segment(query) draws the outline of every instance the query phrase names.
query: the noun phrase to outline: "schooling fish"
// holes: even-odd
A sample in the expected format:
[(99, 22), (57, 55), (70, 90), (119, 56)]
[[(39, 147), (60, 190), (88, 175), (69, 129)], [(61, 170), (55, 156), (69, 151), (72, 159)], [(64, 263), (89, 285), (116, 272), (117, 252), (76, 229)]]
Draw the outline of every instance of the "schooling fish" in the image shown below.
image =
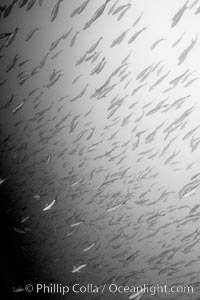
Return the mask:
[(60, 4), (63, 0), (58, 0), (58, 1), (54, 6), (51, 13), (51, 22), (53, 22), (56, 18), (58, 14), (59, 10)]
[(73, 270), (70, 272), (74, 273), (78, 273), (76, 272), (80, 273), (80, 270), (87, 266), (86, 264), (84, 264), (77, 266), (73, 266)]
[(126, 35), (129, 30), (130, 29), (128, 29), (124, 31), (115, 39), (114, 39), (110, 47), (112, 48), (116, 46), (117, 45), (119, 45), (124, 39)]
[(7, 6), (3, 13), (3, 17), (5, 18), (9, 16), (15, 4), (18, 0), (13, 0), (13, 2), (9, 5)]
[(27, 6), (26, 8), (26, 12), (27, 11), (31, 10), (34, 5), (36, 2), (36, 0), (30, 0), (30, 1)]
[(199, 180), (195, 180), (197, 181), (194, 181), (190, 183), (185, 185), (179, 192), (179, 197), (180, 199), (183, 198), (187, 197), (195, 193), (200, 186), (200, 182)]
[(37, 26), (36, 28), (32, 29), (27, 35), (25, 39), (26, 42), (30, 40), (33, 36), (39, 29)]
[(85, 30), (89, 28), (103, 13), (106, 7), (108, 2), (110, 2), (110, 0), (106, 0), (104, 4), (99, 7), (95, 12), (91, 19), (87, 22), (86, 23), (83, 29)]
[(26, 5), (26, 3), (30, 0), (19, 0), (18, 7), (21, 8)]
[(16, 35), (20, 29), (17, 27), (16, 27), (14, 31), (12, 33), (7, 40), (5, 44), (5, 47), (7, 47), (11, 45), (11, 44), (14, 40), (16, 36)]
[(143, 27), (142, 29), (137, 32), (129, 39), (128, 44), (131, 44), (145, 29), (146, 31), (146, 27)]
[(44, 211), (46, 211), (52, 208), (52, 207), (55, 203), (55, 200), (53, 200), (48, 206), (47, 204), (43, 210)]
[(128, 4), (122, 5), (118, 7), (113, 11), (112, 15), (115, 15), (125, 8), (132, 6), (131, 5), (129, 2)]
[(90, 0), (85, 0), (80, 6), (73, 10), (72, 15), (71, 13), (71, 17), (73, 17), (78, 14), (81, 14), (88, 4)]
[(0, 179), (0, 185), (5, 182), (8, 178), (9, 177), (2, 179)]
[(177, 13), (173, 16), (171, 26), (172, 28), (177, 25), (178, 21), (179, 22), (187, 8), (188, 8), (187, 3), (188, 5), (188, 1), (185, 1), (187, 2), (183, 5), (184, 6), (180, 8)]

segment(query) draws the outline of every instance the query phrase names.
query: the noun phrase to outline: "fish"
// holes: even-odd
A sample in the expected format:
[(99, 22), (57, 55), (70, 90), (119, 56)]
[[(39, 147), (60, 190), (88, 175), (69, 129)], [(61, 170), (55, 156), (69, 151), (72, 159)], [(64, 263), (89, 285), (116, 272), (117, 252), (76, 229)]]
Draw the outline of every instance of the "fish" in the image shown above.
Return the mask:
[(103, 13), (108, 3), (109, 1), (110, 3), (110, 0), (106, 0), (95, 12), (92, 17), (88, 22), (86, 22), (83, 28), (83, 30), (85, 30), (89, 28)]
[(50, 48), (49, 46), (49, 51), (52, 51), (56, 48), (63, 38), (63, 35), (51, 43)]
[(62, 35), (62, 39), (65, 40), (70, 34), (73, 28), (72, 26), (69, 31)]
[(112, 12), (112, 15), (115, 15), (124, 9), (124, 8), (131, 7), (131, 4), (129, 3), (127, 4), (125, 4), (118, 7)]
[(88, 87), (88, 84), (86, 84), (86, 85), (81, 91), (78, 95), (71, 99), (70, 102), (74, 102), (78, 99), (82, 98), (86, 91)]
[(73, 10), (73, 12), (71, 14), (71, 18), (75, 16), (76, 15), (78, 15), (82, 13), (87, 6), (90, 1), (91, 0), (85, 0), (80, 6)]
[(131, 7), (127, 6), (119, 15), (117, 18), (117, 21), (119, 21), (123, 18), (125, 14), (129, 9)]
[(140, 291), (138, 291), (134, 293), (130, 294), (128, 299), (134, 299), (139, 300), (141, 297), (145, 292), (145, 288), (142, 289), (141, 287)]
[(70, 272), (75, 273), (80, 273), (80, 270), (86, 267), (88, 265), (85, 264), (84, 264), (77, 266), (73, 266), (73, 270)]
[(92, 243), (91, 245), (83, 249), (82, 252), (85, 252), (91, 249), (95, 246), (95, 243)]
[(158, 40), (153, 43), (150, 49), (151, 51), (155, 49), (159, 43), (160, 44), (162, 41), (166, 40), (162, 38)]
[(81, 31), (77, 31), (73, 37), (72, 38), (70, 45), (70, 47), (73, 47), (76, 41), (77, 37), (80, 32)]
[(82, 221), (78, 221), (78, 222), (71, 224), (70, 227), (75, 227), (80, 225), (84, 222)]
[(183, 15), (188, 8), (188, 1), (186, 1), (186, 2), (177, 12), (173, 17), (171, 21), (171, 28), (175, 27), (181, 19), (183, 16)]
[(194, 0), (194, 2), (190, 5), (189, 9), (191, 10), (199, 1), (200, 0)]
[(118, 1), (114, 1), (116, 2), (112, 5), (108, 11), (108, 15), (110, 15), (112, 13), (116, 6), (119, 1), (120, 0), (116, 0)]
[(9, 106), (10, 108), (10, 106), (14, 99), (14, 95), (11, 95), (11, 96), (8, 101), (8, 102), (1, 106), (0, 109), (0, 110), (7, 109)]
[(16, 36), (20, 29), (17, 27), (15, 29), (9, 37), (6, 42), (5, 45), (6, 48), (11, 45), (11, 44), (14, 40)]
[(56, 200), (54, 199), (50, 204), (46, 204), (44, 208), (43, 207), (43, 211), (46, 211), (51, 209), (54, 204), (55, 204)]
[(131, 44), (142, 32), (146, 30), (146, 27), (143, 27), (142, 29), (138, 31), (129, 39), (128, 44)]
[(5, 18), (9, 16), (15, 4), (18, 0), (13, 0), (11, 4), (6, 7), (3, 12), (3, 17)]
[(53, 60), (54, 59), (64, 51), (64, 49), (62, 49), (60, 50), (53, 55), (52, 54), (51, 60)]
[(116, 46), (117, 45), (119, 45), (124, 39), (126, 35), (129, 30), (130, 29), (128, 29), (124, 31), (115, 39), (114, 39), (110, 47), (112, 48)]
[(30, 31), (25, 38), (25, 40), (26, 42), (30, 40), (37, 31), (41, 29), (38, 27), (36, 27)]
[(96, 73), (97, 74), (101, 71), (104, 66), (106, 62), (105, 57), (103, 57), (101, 61), (97, 64), (98, 65), (94, 67), (90, 73), (90, 75), (94, 75)]
[(2, 184), (10, 178), (7, 177), (3, 179), (0, 179), (0, 186)]
[(134, 27), (138, 24), (141, 19), (143, 15), (143, 11), (135, 21), (132, 26), (133, 27)]
[(13, 115), (14, 114), (23, 107), (25, 102), (23, 100), (19, 105), (12, 110)]
[(60, 3), (64, 0), (58, 0), (56, 4), (54, 6), (51, 12), (51, 22), (55, 22), (54, 21), (56, 18), (58, 14), (60, 6)]
[(10, 72), (15, 66), (20, 57), (19, 58), (19, 54), (16, 54), (12, 60), (7, 66), (6, 69), (6, 73)]
[(26, 10), (27, 11), (31, 10), (32, 8), (35, 4), (37, 0), (30, 0), (27, 5)]
[(198, 180), (194, 181), (191, 181), (193, 182), (187, 184), (184, 186), (183, 187), (179, 192), (179, 199), (188, 197), (188, 196), (192, 195), (197, 191), (200, 186), (200, 181)]
[(39, 5), (42, 6), (43, 2), (43, 0), (39, 0)]
[(185, 34), (184, 32), (172, 45), (172, 49), (173, 48), (178, 45), (181, 41), (183, 37)]
[(196, 37), (193, 41), (193, 38), (189, 46), (185, 48), (179, 56), (178, 59), (179, 60), (178, 65), (181, 65), (187, 57), (189, 53), (194, 47), (196, 44), (198, 37), (198, 35), (196, 35)]
[(26, 5), (26, 3), (30, 0), (19, 0), (18, 7), (21, 8)]
[(191, 84), (199, 79), (199, 77), (195, 77), (197, 78), (194, 78), (187, 82), (184, 86), (184, 88), (185, 88), (191, 85)]
[(13, 33), (7, 32), (5, 33), (1, 33), (0, 35), (0, 39), (3, 39), (8, 37)]

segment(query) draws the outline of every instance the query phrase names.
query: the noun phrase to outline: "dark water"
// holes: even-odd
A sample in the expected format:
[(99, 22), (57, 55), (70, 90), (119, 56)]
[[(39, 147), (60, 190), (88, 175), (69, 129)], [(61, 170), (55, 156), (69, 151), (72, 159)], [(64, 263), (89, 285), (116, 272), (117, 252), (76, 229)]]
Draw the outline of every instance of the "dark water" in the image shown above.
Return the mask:
[[(0, 38), (0, 193), (1, 200), (3, 283), (6, 294), (13, 299), (169, 299), (199, 299), (200, 275), (199, 251), (200, 233), (199, 223), (200, 217), (199, 193), (200, 189), (199, 159), (200, 155), (199, 90), (199, 1), (115, 1), (20, 0), (16, 1), (1, 1)], [(134, 293), (133, 286), (146, 286), (146, 293)], [(167, 292), (160, 292), (166, 284)], [(67, 294), (61, 295), (64, 287)]]

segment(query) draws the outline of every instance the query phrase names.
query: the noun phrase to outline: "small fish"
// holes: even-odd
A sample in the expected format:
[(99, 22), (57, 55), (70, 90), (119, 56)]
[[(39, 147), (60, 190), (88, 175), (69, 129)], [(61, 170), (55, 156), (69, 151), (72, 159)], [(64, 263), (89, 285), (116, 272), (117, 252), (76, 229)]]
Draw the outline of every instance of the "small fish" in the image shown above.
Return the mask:
[(22, 217), (21, 223), (23, 223), (27, 221), (30, 217), (28, 216), (23, 218)]
[(58, 1), (54, 6), (51, 13), (51, 22), (53, 22), (56, 18), (58, 14), (59, 10), (60, 4), (63, 0), (58, 0)]
[(180, 43), (182, 39), (185, 34), (184, 32), (173, 44), (172, 47), (173, 48)]
[(45, 211), (46, 211), (52, 208), (53, 205), (55, 204), (56, 200), (54, 200), (49, 204), (50, 205), (46, 204), (44, 209), (42, 210)]
[(13, 2), (5, 8), (4, 12), (3, 13), (3, 17), (5, 18), (9, 16), (15, 4), (18, 0), (13, 0)]
[(21, 8), (26, 5), (26, 3), (30, 0), (19, 0), (18, 7)]
[(86, 264), (84, 264), (77, 266), (73, 266), (73, 270), (70, 272), (75, 273), (80, 273), (80, 270), (87, 266)]
[(180, 8), (177, 13), (173, 16), (171, 26), (172, 28), (177, 25), (180, 20), (182, 17), (184, 13), (188, 7), (188, 5), (187, 7), (188, 1), (185, 1), (187, 2), (183, 5), (184, 6)]
[(107, 212), (113, 211), (114, 210), (120, 207), (121, 207), (122, 204), (118, 204), (120, 205), (117, 205), (108, 209), (107, 208)]
[(31, 10), (34, 5), (36, 2), (36, 0), (29, 0), (31, 1), (27, 4), (26, 11), (27, 11)]
[(50, 48), (49, 46), (49, 51), (53, 51), (58, 45), (63, 38), (63, 36), (60, 37), (51, 43)]
[(37, 26), (36, 28), (32, 29), (27, 35), (25, 39), (26, 42), (30, 40), (33, 36), (39, 29)]
[(54, 59), (64, 51), (64, 49), (61, 49), (61, 50), (57, 52), (53, 55), (52, 54), (51, 60), (53, 60)]
[(6, 69), (6, 73), (13, 69), (15, 66), (20, 57), (19, 58), (19, 54), (16, 54), (12, 60), (7, 66)]
[(83, 221), (79, 221), (79, 222), (74, 223), (70, 225), (70, 227), (74, 227), (78, 226), (83, 223)]
[(72, 81), (72, 85), (75, 84), (82, 75), (81, 73), (80, 75), (79, 75)]
[(130, 294), (128, 299), (134, 299), (139, 300), (141, 297), (144, 292), (145, 294), (145, 289), (140, 289), (142, 290), (135, 292), (137, 293)]
[(108, 11), (108, 15), (110, 15), (112, 13), (116, 6), (119, 1), (120, 0), (117, 0), (111, 7)]
[(8, 33), (1, 33), (0, 35), (0, 39), (3, 39), (8, 37), (13, 33), (6, 32)]
[(88, 4), (90, 0), (85, 0), (80, 6), (73, 10), (73, 12), (71, 14), (71, 18), (75, 16), (76, 15), (77, 15), (81, 14)]
[(124, 16), (127, 11), (128, 11), (129, 7), (128, 5), (119, 15), (117, 19), (117, 21), (120, 21)]
[(108, 2), (110, 2), (110, 0), (106, 0), (104, 4), (99, 7), (95, 12), (92, 17), (88, 22), (86, 22), (83, 29), (85, 30), (89, 28), (103, 13), (106, 7)]
[(13, 42), (15, 38), (17, 33), (18, 33), (20, 29), (17, 27), (16, 27), (14, 31), (13, 33), (12, 31), (12, 33), (7, 40), (5, 44), (5, 48), (6, 47), (10, 46), (12, 42)]
[(70, 34), (73, 28), (72, 26), (69, 31), (62, 35), (62, 39), (65, 40)]
[(114, 39), (110, 47), (112, 48), (116, 46), (117, 45), (119, 45), (124, 39), (126, 35), (129, 30), (130, 29), (128, 29), (124, 31), (115, 39)]
[(200, 186), (200, 182), (199, 180), (195, 180), (197, 181), (194, 181), (190, 183), (185, 185), (179, 192), (179, 197), (180, 199), (183, 198), (187, 197), (195, 193)]
[(86, 252), (87, 251), (94, 247), (95, 243), (92, 243), (91, 245), (83, 249), (82, 252)]
[(194, 47), (196, 44), (198, 37), (198, 35), (196, 35), (196, 37), (193, 41), (193, 38), (189, 46), (184, 49), (178, 58), (179, 62), (178, 61), (178, 65), (182, 64), (183, 62), (187, 57), (189, 53)]
[(161, 43), (161, 42), (165, 40), (165, 39), (162, 38), (153, 43), (150, 49), (151, 51), (156, 48), (157, 45)]
[(40, 195), (36, 194), (32, 197), (35, 198), (33, 199), (40, 200)]
[(135, 21), (132, 26), (133, 27), (134, 27), (138, 24), (141, 19), (143, 15), (143, 11)]
[(137, 32), (129, 39), (128, 44), (131, 44), (145, 29), (146, 31), (146, 27), (143, 27), (142, 29)]
[(198, 0), (194, 0), (194, 1), (189, 8), (190, 10), (200, 1)]
[(13, 115), (15, 113), (22, 108), (25, 102), (23, 100), (19, 105), (12, 110)]
[(49, 154), (47, 160), (46, 164), (48, 165), (50, 163), (51, 159), (51, 154)]
[(115, 15), (128, 6), (129, 7), (132, 5), (129, 3), (127, 4), (125, 4), (118, 7), (113, 11), (112, 15)]
[(73, 37), (72, 38), (70, 45), (70, 47), (73, 47), (76, 41), (77, 37), (80, 32), (81, 31), (77, 31)]
[(87, 50), (87, 54), (89, 54), (95, 50), (98, 46), (100, 42), (102, 39), (102, 37), (101, 37)]
[(9, 177), (2, 179), (0, 179), (0, 185), (4, 183), (8, 178)]

